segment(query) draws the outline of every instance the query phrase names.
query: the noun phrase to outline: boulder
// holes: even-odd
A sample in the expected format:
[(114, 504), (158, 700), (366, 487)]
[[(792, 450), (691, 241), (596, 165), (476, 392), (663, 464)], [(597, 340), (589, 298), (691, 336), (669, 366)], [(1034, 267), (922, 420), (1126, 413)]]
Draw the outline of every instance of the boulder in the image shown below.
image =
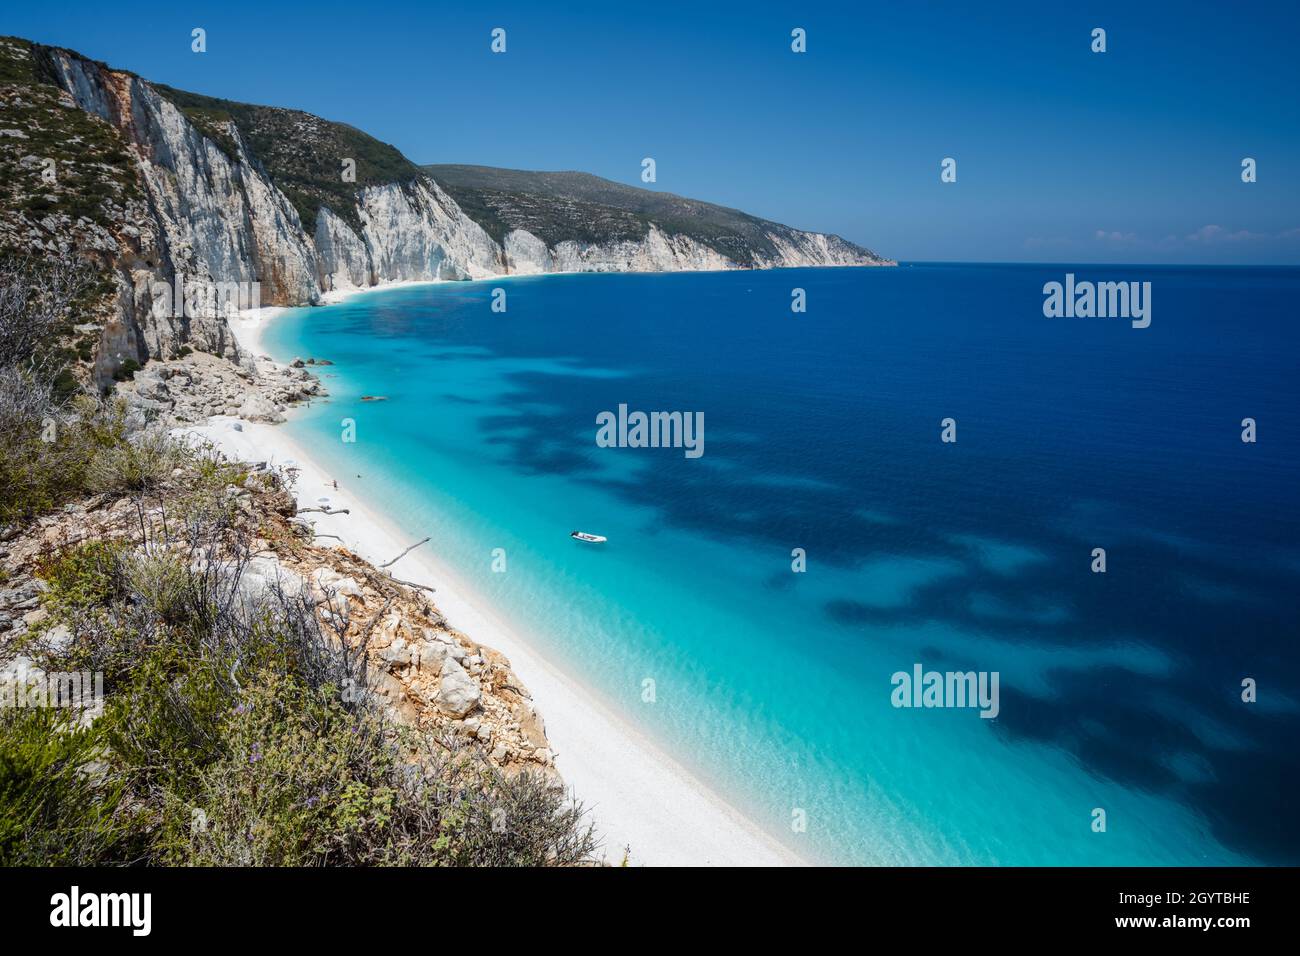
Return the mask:
[(250, 421), (276, 423), (283, 422), (285, 418), (278, 408), (270, 401), (261, 395), (254, 393), (248, 395), (241, 404), (239, 410), (239, 417)]
[(526, 742), (534, 748), (545, 748), (548, 743), (545, 733), (544, 723), (541, 716), (529, 702), (522, 702), (517, 715), (521, 734)]
[(395, 637), (390, 644), (379, 652), (379, 656), (388, 664), (390, 670), (397, 666), (407, 664), (410, 659), (410, 650), (405, 640), (400, 637)]
[(418, 653), (418, 663), (421, 671), (440, 672), (445, 661), (448, 657), (449, 646), (439, 641), (427, 641)]
[(444, 712), (455, 717), (464, 717), (478, 706), (480, 698), (480, 691), (477, 684), (453, 658), (447, 657), (443, 663), (439, 688), (434, 698), (434, 703)]

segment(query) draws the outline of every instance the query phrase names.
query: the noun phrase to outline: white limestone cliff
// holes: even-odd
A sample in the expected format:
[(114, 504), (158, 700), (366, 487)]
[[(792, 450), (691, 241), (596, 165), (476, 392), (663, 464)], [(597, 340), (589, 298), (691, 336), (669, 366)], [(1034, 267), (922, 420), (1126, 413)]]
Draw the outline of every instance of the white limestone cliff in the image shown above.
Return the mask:
[(327, 207), (322, 207), (318, 213), (314, 241), (318, 265), (318, 277), (323, 291), (347, 290), (367, 287), (375, 283), (370, 253), (365, 243), (351, 230), (347, 224)]
[[(485, 278), (498, 275), (578, 272), (726, 270), (740, 267), (727, 256), (687, 235), (669, 235), (653, 224), (642, 239), (601, 242), (562, 241), (550, 246), (525, 229), (513, 230), (499, 244), (429, 176), (358, 189), (352, 210), (320, 208), (312, 236), (305, 233), (297, 210), (249, 151), (242, 132), (231, 122), (217, 130), (225, 144), (220, 146), (193, 125), (182, 110), (144, 79), (53, 49), (49, 58), (58, 82), (78, 107), (115, 124), (132, 150), (146, 199), (144, 220), (116, 255), (121, 320), (106, 328), (101, 350), (119, 357), (101, 362), (103, 374), (110, 374), (124, 350), (138, 352), (141, 359), (171, 357), (184, 343), (250, 365), (222, 317), (154, 313), (149, 286), (172, 281), (257, 284), (260, 306), (317, 304), (324, 292), (363, 288), (394, 281)], [(776, 253), (755, 257), (755, 267), (877, 264), (839, 237), (790, 230), (766, 235)]]
[[(178, 108), (142, 79), (54, 50), (49, 59), (62, 86), (71, 94), (76, 105), (119, 127), (131, 147), (150, 212), (150, 222), (131, 250), (118, 250), (118, 273), (121, 328), (113, 330), (115, 343), (138, 346), (148, 358), (164, 358), (186, 344), (245, 362), (226, 321), (218, 315), (186, 315), (182, 304), (168, 310), (155, 309), (151, 289), (154, 284), (173, 285), (178, 275), (192, 287), (202, 283), (238, 283), (249, 290), (257, 282), (260, 304), (307, 304), (320, 301), (313, 249), (304, 235), (296, 211), (280, 191), (251, 163), (237, 129), (228, 127), (239, 153), (233, 160), (192, 125)], [(101, 356), (112, 353), (113, 343), (101, 342)], [(110, 372), (115, 362), (109, 361), (101, 371)]]
[(369, 251), (372, 272), (377, 282), (412, 280), (483, 278), (504, 273), (501, 248), (479, 225), (468, 218), (456, 203), (432, 180), (418, 179), (409, 183), (369, 187), (359, 194), (357, 208), (362, 224), (362, 238)]
[(549, 273), (556, 271), (554, 261), (550, 251), (541, 239), (524, 229), (516, 229), (504, 236), (504, 254), (507, 267), (511, 274), (529, 275)]
[(736, 264), (718, 252), (689, 237), (678, 235), (670, 237), (652, 224), (645, 238), (639, 241), (624, 241), (590, 244), (570, 240), (561, 242), (552, 250), (556, 272), (620, 272), (625, 271), (648, 272), (737, 269)]

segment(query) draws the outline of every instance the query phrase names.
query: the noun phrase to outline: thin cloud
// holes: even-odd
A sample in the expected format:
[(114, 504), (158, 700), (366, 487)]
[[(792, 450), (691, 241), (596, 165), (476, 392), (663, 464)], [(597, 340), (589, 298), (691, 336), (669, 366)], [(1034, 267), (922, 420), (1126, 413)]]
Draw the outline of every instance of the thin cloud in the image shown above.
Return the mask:
[(1185, 250), (1223, 244), (1238, 244), (1273, 241), (1300, 241), (1300, 226), (1275, 233), (1256, 232), (1246, 229), (1229, 230), (1217, 224), (1208, 224), (1185, 235), (1171, 233), (1159, 238), (1145, 238), (1136, 233), (1117, 230), (1095, 229), (1089, 238), (1057, 236), (1048, 237), (1034, 236), (1025, 239), (1023, 245), (1026, 250), (1082, 251), (1086, 246), (1102, 246), (1135, 250), (1164, 251)]
[(1111, 243), (1135, 243), (1139, 241), (1137, 234), (1132, 232), (1126, 233), (1118, 231), (1109, 231), (1098, 229), (1095, 233), (1095, 238), (1100, 241)]
[(1274, 238), (1287, 238), (1295, 234), (1300, 234), (1300, 230), (1291, 230), (1273, 235), (1254, 232), (1244, 229), (1229, 232), (1218, 225), (1210, 224), (1202, 227), (1186, 237), (1187, 241), (1201, 243), (1234, 242), (1242, 242), (1264, 240)]

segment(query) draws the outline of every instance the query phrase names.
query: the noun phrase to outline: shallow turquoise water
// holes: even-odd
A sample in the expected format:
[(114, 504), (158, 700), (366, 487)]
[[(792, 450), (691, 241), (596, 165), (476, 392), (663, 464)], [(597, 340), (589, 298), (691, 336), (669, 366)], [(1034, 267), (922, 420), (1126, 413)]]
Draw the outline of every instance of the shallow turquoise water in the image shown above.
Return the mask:
[[(535, 277), (390, 290), (277, 318), (264, 341), (273, 357), (317, 356), (337, 363), (322, 370), (331, 395), (285, 425), (313, 456), (412, 534), (431, 534), (441, 557), (547, 657), (593, 690), (776, 836), (809, 858), (846, 863), (1173, 864), (1297, 861), (1297, 830), (1283, 809), (1283, 788), (1294, 785), (1296, 579), (1300, 572), (1292, 491), (1297, 470), (1295, 336), (1281, 306), (1300, 289), (1297, 270), (1112, 269), (1093, 278), (1155, 279), (1158, 310), (1150, 330), (1118, 322), (1043, 319), (1040, 287), (1065, 267), (919, 266), (894, 270), (784, 270), (768, 273)], [(984, 721), (971, 709), (895, 709), (889, 676), (918, 662), (934, 669), (1000, 672), (1000, 716)], [(706, 453), (693, 461), (677, 449), (597, 448), (596, 414), (618, 408), (703, 411)], [(1241, 675), (1255, 674), (1270, 691), (1252, 710), (1236, 698)], [(1243, 446), (1236, 423), (1247, 413), (1267, 423), (1268, 442)], [(1107, 575), (1089, 573), (1090, 551), (1100, 541), (1109, 551)], [(569, 540), (572, 528), (608, 535), (600, 548)], [(807, 289), (809, 313), (790, 313), (790, 288)], [(940, 419), (957, 418), (959, 442), (940, 443)], [(495, 287), (508, 290), (508, 312), (489, 309)], [(807, 572), (792, 572), (791, 549), (806, 548)], [(1107, 811), (1106, 833), (1090, 829), (1095, 807)], [(343, 419), (356, 421), (356, 443), (341, 441)], [(494, 549), (505, 549), (506, 572), (493, 571)]]

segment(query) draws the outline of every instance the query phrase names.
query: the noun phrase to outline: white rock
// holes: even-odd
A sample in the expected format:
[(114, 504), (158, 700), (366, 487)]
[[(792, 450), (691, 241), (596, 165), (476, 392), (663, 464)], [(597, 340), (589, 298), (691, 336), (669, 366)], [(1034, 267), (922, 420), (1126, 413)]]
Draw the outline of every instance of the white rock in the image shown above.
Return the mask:
[(409, 663), (411, 654), (406, 641), (400, 637), (396, 637), (388, 646), (379, 652), (379, 656), (392, 667)]
[(55, 654), (65, 653), (71, 645), (73, 640), (73, 634), (66, 624), (58, 624), (48, 629), (44, 635), (44, 640), (50, 651)]
[(435, 704), (446, 713), (458, 717), (462, 717), (469, 713), (478, 705), (481, 695), (477, 684), (454, 659), (448, 657), (443, 663), (439, 688), (434, 699)]
[(240, 406), (238, 414), (240, 418), (256, 422), (264, 422), (277, 423), (285, 421), (285, 417), (273, 403), (258, 393), (250, 393)]
[(448, 657), (449, 649), (447, 645), (437, 641), (427, 641), (418, 653), (419, 670), (433, 672), (440, 672), (444, 662)]

